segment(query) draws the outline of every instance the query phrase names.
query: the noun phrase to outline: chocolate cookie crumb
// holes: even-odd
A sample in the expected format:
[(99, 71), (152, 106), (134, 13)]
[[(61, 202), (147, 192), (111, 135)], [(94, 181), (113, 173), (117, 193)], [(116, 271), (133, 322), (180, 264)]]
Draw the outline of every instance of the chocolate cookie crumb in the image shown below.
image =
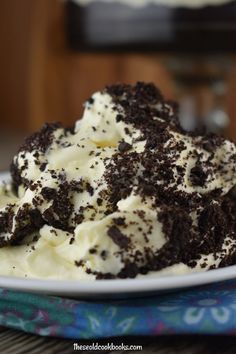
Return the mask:
[(132, 147), (133, 146), (128, 143), (124, 141), (123, 141), (121, 142), (120, 142), (118, 146), (118, 150), (121, 152), (125, 152), (131, 149)]
[(127, 248), (129, 244), (130, 241), (128, 237), (121, 232), (115, 225), (114, 225), (110, 227), (107, 232), (108, 235), (113, 241), (115, 243), (122, 248)]

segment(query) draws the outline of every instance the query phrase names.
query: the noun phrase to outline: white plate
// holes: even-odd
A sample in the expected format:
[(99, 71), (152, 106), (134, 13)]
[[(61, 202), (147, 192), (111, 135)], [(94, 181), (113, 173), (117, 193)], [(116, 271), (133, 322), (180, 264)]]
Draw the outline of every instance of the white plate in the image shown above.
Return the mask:
[[(173, 291), (178, 289), (191, 287), (235, 278), (236, 274), (236, 265), (228, 267), (209, 271), (177, 276), (172, 275), (159, 277), (149, 277), (145, 279), (106, 280), (90, 281), (67, 281), (49, 280), (27, 279), (8, 277), (0, 277), (0, 287), (16, 290), (64, 296), (76, 298), (119, 298), (148, 295), (156, 293)], [(9, 179), (9, 175), (5, 173), (0, 173), (0, 181)]]

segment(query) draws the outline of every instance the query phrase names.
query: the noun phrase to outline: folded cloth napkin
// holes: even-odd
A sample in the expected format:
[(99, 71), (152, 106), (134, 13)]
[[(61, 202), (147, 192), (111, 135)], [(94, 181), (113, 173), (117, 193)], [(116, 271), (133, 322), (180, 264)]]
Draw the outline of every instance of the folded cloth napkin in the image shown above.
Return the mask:
[(0, 325), (41, 335), (78, 339), (88, 339), (103, 338), (115, 336), (144, 335), (150, 335), (155, 336), (165, 334), (236, 334), (236, 280), (230, 281), (190, 289), (179, 292), (135, 299), (104, 301), (80, 301), (51, 296), (29, 294), (4, 289), (0, 289)]

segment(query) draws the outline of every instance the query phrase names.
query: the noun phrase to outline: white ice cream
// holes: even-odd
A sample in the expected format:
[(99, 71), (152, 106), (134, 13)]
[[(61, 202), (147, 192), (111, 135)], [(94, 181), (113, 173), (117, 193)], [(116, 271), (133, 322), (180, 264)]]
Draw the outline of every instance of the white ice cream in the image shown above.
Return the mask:
[[(117, 210), (106, 215), (108, 201), (102, 196), (106, 194), (108, 188), (107, 181), (104, 175), (112, 158), (118, 151), (119, 142), (124, 141), (132, 145), (130, 152), (143, 153), (146, 141), (137, 141), (141, 134), (140, 130), (131, 124), (116, 120), (117, 111), (113, 109), (114, 103), (111, 96), (105, 92), (97, 92), (92, 97), (94, 102), (86, 104), (83, 118), (76, 123), (74, 133), (66, 132), (61, 128), (55, 129), (52, 142), (45, 154), (39, 151), (36, 159), (35, 150), (28, 152), (22, 151), (13, 159), (20, 169), (25, 166), (21, 172), (21, 177), (32, 182), (37, 187), (33, 190), (21, 184), (18, 190), (18, 196), (13, 195), (10, 186), (0, 188), (0, 212), (4, 213), (10, 202), (15, 213), (26, 203), (33, 209), (33, 200), (38, 197), (42, 201), (38, 208), (41, 214), (52, 205), (52, 200), (42, 199), (42, 188), (48, 187), (56, 190), (58, 186), (58, 178), (52, 178), (52, 172), (57, 176), (62, 175), (67, 182), (80, 181), (84, 187), (87, 182), (93, 192), (85, 188), (79, 192), (71, 192), (69, 196), (73, 208), (69, 223), (73, 228), (67, 231), (45, 224), (37, 231), (23, 239), (20, 245), (7, 245), (0, 249), (0, 275), (6, 275), (35, 278), (66, 279), (95, 279), (97, 273), (117, 275), (121, 272), (127, 259), (130, 263), (135, 261), (138, 266), (144, 265), (147, 260), (145, 252), (147, 248), (154, 253), (158, 252), (167, 242), (162, 225), (157, 216), (159, 207), (153, 207), (153, 196), (143, 198), (135, 192), (135, 185), (128, 196), (117, 203)], [(219, 165), (221, 162), (223, 167), (216, 172), (209, 175), (204, 186), (194, 186), (191, 181), (190, 174), (191, 168), (196, 164), (196, 157), (192, 152), (197, 149), (198, 153), (204, 155), (203, 159), (207, 160), (210, 154), (200, 146), (196, 148), (197, 137), (191, 137), (175, 131), (169, 127), (170, 138), (166, 144), (170, 149), (170, 155), (174, 151), (177, 143), (184, 142), (185, 147), (176, 159), (176, 166), (186, 167), (182, 184), (177, 184), (178, 170), (174, 169), (174, 180), (170, 185), (180, 191), (190, 193), (194, 192), (204, 194), (221, 187), (224, 195), (236, 184), (236, 176), (234, 172), (235, 161), (229, 159), (236, 154), (235, 144), (227, 140), (215, 150), (212, 163)], [(207, 262), (206, 270), (213, 265), (219, 266), (219, 258), (204, 254), (194, 267), (179, 263), (158, 271), (150, 272), (149, 275), (178, 274), (201, 270), (201, 263)], [(107, 232), (116, 219), (125, 218), (125, 223), (129, 226), (117, 226), (129, 241), (129, 248), (121, 247)], [(227, 254), (235, 244), (235, 240), (228, 238), (228, 244), (223, 246)], [(75, 216), (82, 211), (83, 219), (80, 223), (76, 223)], [(43, 163), (48, 162), (44, 171), (40, 170), (38, 162)], [(10, 233), (1, 233), (2, 238), (6, 240), (10, 237)], [(193, 211), (191, 215), (194, 221), (195, 215)], [(163, 121), (158, 117), (154, 118), (158, 121)], [(145, 221), (141, 218), (140, 214), (144, 215)], [(14, 220), (12, 228), (17, 224)], [(140, 171), (144, 168), (140, 165)], [(136, 258), (140, 253), (140, 259)]]

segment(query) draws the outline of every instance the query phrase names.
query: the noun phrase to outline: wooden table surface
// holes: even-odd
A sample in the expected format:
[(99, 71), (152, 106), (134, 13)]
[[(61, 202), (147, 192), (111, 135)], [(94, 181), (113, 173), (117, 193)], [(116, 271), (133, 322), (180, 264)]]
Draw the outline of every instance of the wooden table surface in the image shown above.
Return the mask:
[(56, 338), (52, 338), (42, 337), (13, 330), (2, 327), (0, 327), (0, 353), (3, 354), (56, 354), (68, 354), (77, 352), (82, 353), (114, 353), (118, 354), (124, 351), (74, 351), (74, 343), (86, 345), (92, 344), (92, 342), (104, 345), (108, 343), (112, 343), (115, 345), (120, 345), (123, 343), (127, 345), (142, 345), (143, 349), (142, 351), (126, 351), (126, 353), (131, 353), (135, 354), (140, 353), (175, 354), (236, 354), (236, 338), (232, 337), (220, 336), (176, 336), (154, 337), (129, 337), (111, 338), (103, 340), (83, 341), (67, 340)]

